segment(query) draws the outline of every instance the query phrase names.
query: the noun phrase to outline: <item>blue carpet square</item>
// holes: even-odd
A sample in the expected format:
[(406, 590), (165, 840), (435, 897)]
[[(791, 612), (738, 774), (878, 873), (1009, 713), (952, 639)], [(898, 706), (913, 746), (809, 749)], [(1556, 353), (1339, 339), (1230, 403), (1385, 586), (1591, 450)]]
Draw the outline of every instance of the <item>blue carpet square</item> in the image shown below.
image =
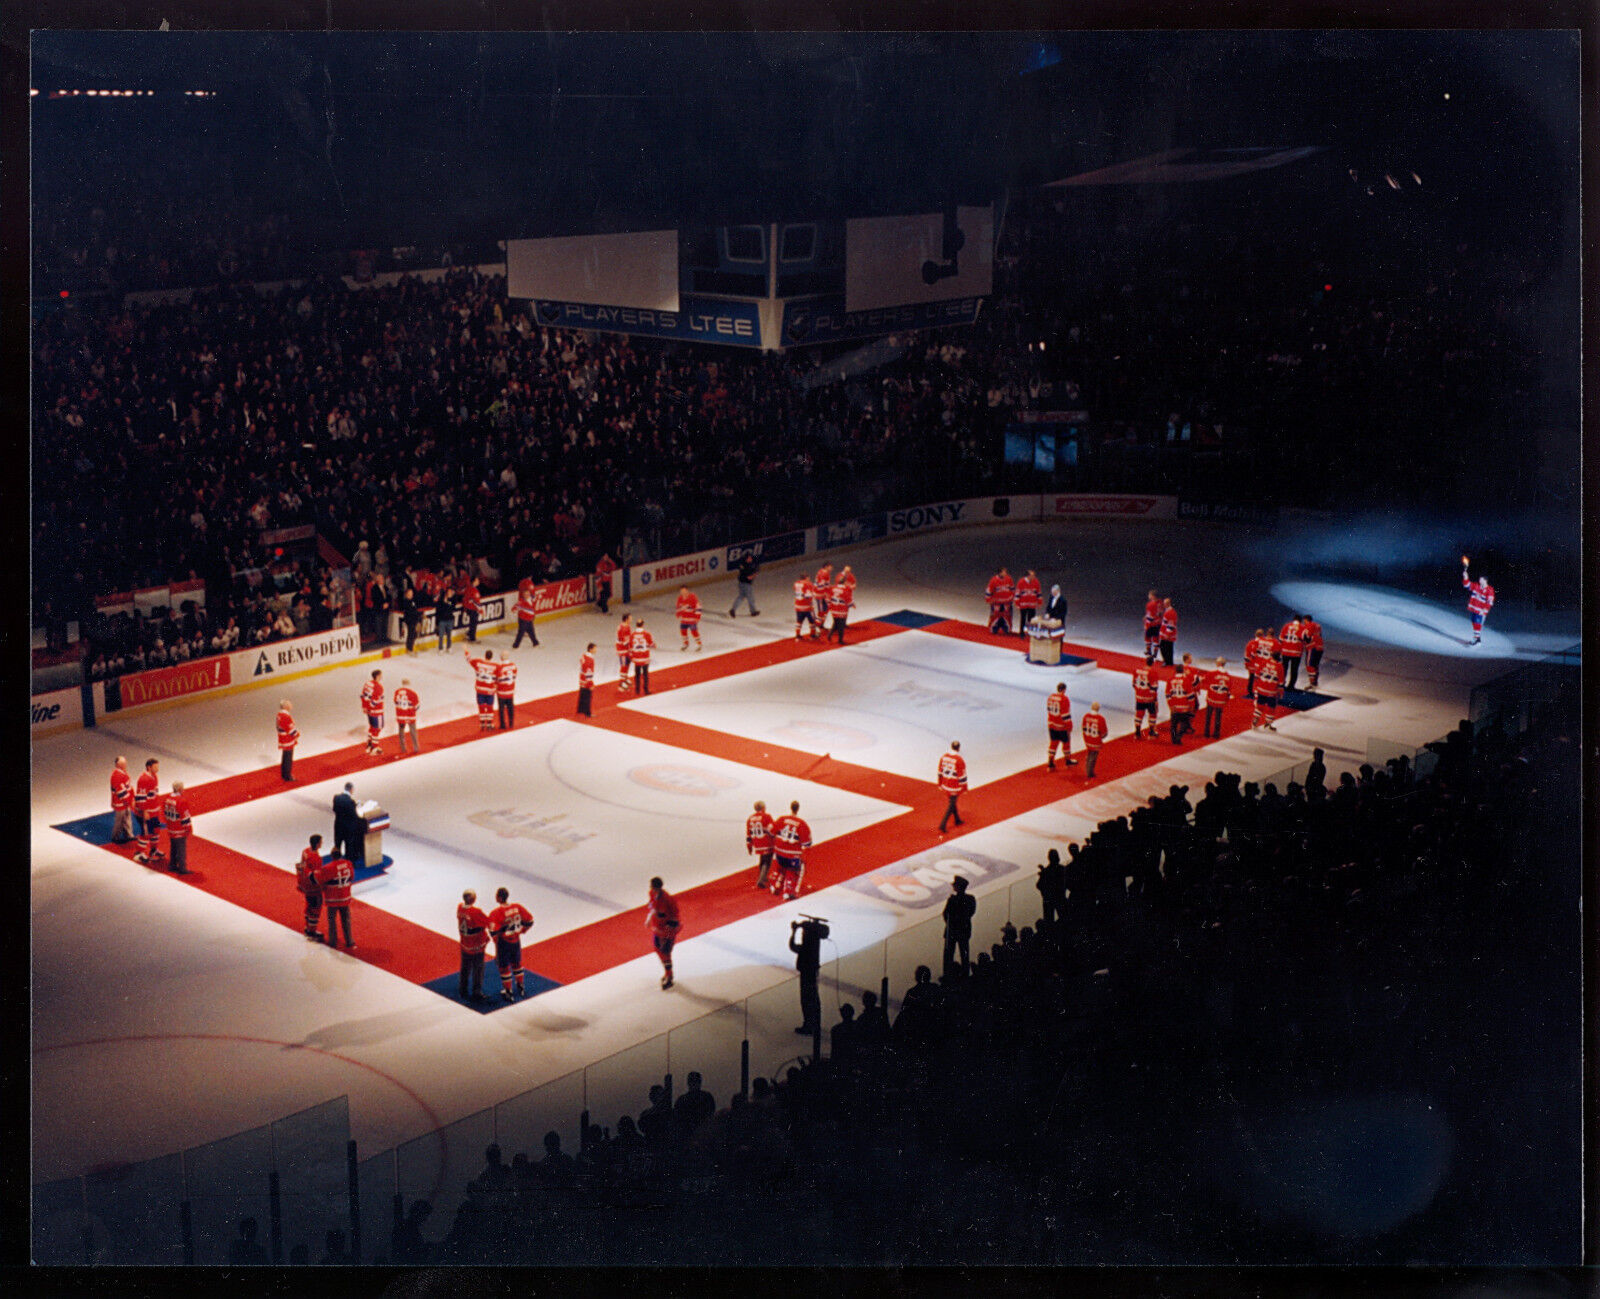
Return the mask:
[(929, 615), (909, 610), (901, 610), (890, 614), (878, 616), (873, 620), (912, 629), (918, 629), (946, 621), (944, 617)]
[(57, 824), (51, 827), (97, 846), (102, 846), (110, 843), (114, 822), (115, 813), (108, 811), (103, 813), (63, 823)]
[(1299, 711), (1305, 711), (1333, 701), (1336, 697), (1306, 690), (1284, 689), (1281, 698), (1281, 706)]
[(485, 1015), (521, 1002), (562, 985), (524, 969), (524, 996), (514, 1003), (500, 1000), (498, 977), (492, 959), (486, 961), (484, 977), (484, 1001), (463, 1000), (458, 994), (459, 972), (454, 972), (421, 985), (458, 1005)]

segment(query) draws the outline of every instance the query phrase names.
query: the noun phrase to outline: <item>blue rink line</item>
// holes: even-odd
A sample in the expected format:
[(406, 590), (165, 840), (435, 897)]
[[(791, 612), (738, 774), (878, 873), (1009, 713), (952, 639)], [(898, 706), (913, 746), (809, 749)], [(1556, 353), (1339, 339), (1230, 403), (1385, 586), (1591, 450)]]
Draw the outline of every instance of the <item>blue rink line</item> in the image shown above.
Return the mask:
[(500, 998), (498, 974), (492, 955), (485, 960), (484, 977), (484, 999), (478, 1002), (459, 997), (459, 973), (455, 972), (420, 985), (458, 1005), (482, 1014), (486, 1014), (520, 1004), (540, 994), (563, 986), (530, 971), (524, 970), (524, 995), (515, 1002), (506, 1002)]

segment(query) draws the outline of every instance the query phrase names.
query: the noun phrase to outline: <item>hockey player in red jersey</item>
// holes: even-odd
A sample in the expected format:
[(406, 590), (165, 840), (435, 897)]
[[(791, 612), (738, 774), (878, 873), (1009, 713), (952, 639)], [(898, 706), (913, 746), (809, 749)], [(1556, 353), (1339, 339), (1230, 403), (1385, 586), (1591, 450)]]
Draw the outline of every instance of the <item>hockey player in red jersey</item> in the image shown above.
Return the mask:
[(1107, 723), (1101, 711), (1100, 702), (1093, 702), (1088, 713), (1084, 716), (1081, 727), (1085, 748), (1085, 781), (1094, 777), (1099, 754), (1107, 735)]
[(409, 678), (403, 678), (401, 685), (395, 691), (393, 697), (397, 722), (397, 745), (402, 756), (405, 751), (408, 735), (413, 753), (421, 752), (417, 729), (417, 718), (420, 702), (418, 693), (412, 686)]
[(630, 662), (633, 631), (629, 614), (623, 614), (615, 635), (615, 648), (619, 663), (619, 691), (626, 692), (631, 689), (630, 672), (631, 666)]
[(476, 701), (480, 731), (487, 732), (495, 729), (496, 695), (498, 676), (498, 665), (494, 663), (493, 650), (486, 650), (481, 657), (474, 655), (471, 650), (464, 650), (464, 654), (474, 673)]
[(484, 959), (489, 939), (490, 917), (476, 905), (477, 896), (474, 890), (464, 890), (457, 912), (460, 965), (458, 981), (458, 995), (463, 1000), (479, 1001), (483, 999), (483, 981)]
[(775, 862), (778, 873), (778, 888), (785, 900), (792, 900), (800, 894), (803, 880), (805, 851), (811, 846), (811, 832), (807, 823), (798, 815), (800, 806), (799, 801), (792, 801), (790, 813), (777, 819), (773, 828)]
[(1171, 668), (1174, 663), (1175, 642), (1177, 631), (1178, 616), (1170, 598), (1165, 598), (1163, 604), (1158, 633), (1158, 644), (1163, 663)]
[(767, 888), (774, 855), (774, 820), (768, 813), (764, 801), (757, 800), (754, 805), (752, 814), (747, 817), (746, 828), (747, 852), (756, 855), (758, 859), (758, 876), (755, 886), (758, 890)]
[(110, 779), (111, 806), (114, 814), (113, 827), (111, 839), (112, 843), (126, 843), (132, 839), (132, 814), (134, 795), (132, 777), (128, 774), (126, 756), (118, 755), (115, 760)]
[(1064, 682), (1058, 682), (1055, 691), (1047, 698), (1047, 720), (1048, 742), (1047, 766), (1049, 770), (1055, 770), (1055, 755), (1058, 744), (1061, 748), (1065, 765), (1076, 765), (1076, 760), (1071, 755), (1071, 743), (1073, 724), (1071, 705)]
[(830, 618), (829, 636), (841, 646), (845, 643), (844, 637), (849, 613), (854, 603), (853, 595), (854, 587), (842, 580), (842, 574), (841, 579), (835, 582), (829, 590), (827, 607)]
[(1010, 635), (1012, 606), (1014, 595), (1014, 583), (1008, 571), (1003, 566), (986, 584), (985, 597), (989, 607), (989, 631), (994, 634)]
[(381, 733), (384, 722), (384, 688), (381, 683), (381, 669), (375, 669), (371, 672), (369, 681), (363, 685), (360, 694), (361, 704), (368, 728), (365, 751), (367, 755), (381, 755)]
[(1143, 633), (1146, 664), (1153, 664), (1157, 655), (1163, 603), (1152, 589), (1148, 594), (1147, 602), (1144, 610)]
[(944, 834), (949, 821), (953, 818), (958, 826), (965, 823), (958, 810), (958, 798), (967, 789), (968, 779), (966, 763), (960, 752), (960, 742), (952, 739), (950, 749), (940, 758), (937, 769), (937, 786), (947, 797), (947, 806), (939, 827), (940, 835)]
[(1300, 661), (1303, 649), (1303, 628), (1296, 614), (1283, 625), (1278, 638), (1278, 658), (1281, 668), (1283, 685), (1287, 688), (1294, 688), (1297, 680)]
[(1157, 687), (1152, 676), (1152, 666), (1146, 665), (1135, 669), (1132, 679), (1134, 702), (1134, 723), (1133, 734), (1136, 739), (1145, 738), (1146, 731), (1153, 739), (1157, 722), (1158, 704)]
[(328, 935), (327, 942), (329, 946), (338, 946), (338, 931), (342, 926), (345, 947), (354, 947), (351, 930), (351, 891), (354, 880), (354, 869), (351, 861), (341, 857), (335, 857), (325, 862), (317, 871), (323, 904), (327, 912)]
[(1463, 553), (1462, 585), (1469, 593), (1468, 612), (1472, 622), (1473, 632), (1472, 645), (1480, 644), (1482, 627), (1495, 601), (1495, 593), (1486, 576), (1481, 573), (1475, 583), (1469, 576), (1470, 558)]
[(508, 1002), (525, 994), (521, 949), (523, 936), (533, 927), (533, 916), (522, 904), (509, 901), (509, 889), (502, 887), (496, 891), (497, 906), (489, 913), (488, 927), (496, 943), (496, 960), (501, 986), (500, 999)]
[(652, 650), (654, 646), (653, 635), (645, 629), (645, 621), (641, 617), (635, 625), (630, 650), (630, 661), (634, 675), (634, 692), (640, 696), (650, 694), (649, 672)]
[(595, 642), (589, 642), (580, 658), (579, 687), (577, 705), (577, 715), (592, 717), (592, 695), (595, 677)]
[(482, 600), (478, 585), (475, 579), (463, 574), (460, 586), (460, 606), (468, 621), (467, 635), (466, 639), (469, 644), (477, 644), (477, 629), (482, 609)]
[(320, 848), (323, 837), (319, 834), (312, 834), (296, 865), (296, 887), (304, 899), (304, 933), (307, 938), (316, 941), (322, 941), (318, 928), (323, 903), (319, 874), (323, 864)]
[(652, 944), (663, 966), (664, 971), (660, 986), (664, 991), (674, 985), (672, 953), (681, 925), (680, 911), (677, 901), (666, 891), (661, 877), (653, 877), (650, 881), (650, 890), (645, 922), (652, 934)]
[(809, 578), (802, 574), (793, 584), (793, 601), (795, 617), (795, 637), (798, 641), (802, 635), (802, 625), (809, 625), (809, 636), (814, 639), (820, 635), (820, 626), (814, 612), (814, 588)]
[(834, 580), (831, 563), (825, 563), (818, 570), (812, 582), (813, 602), (813, 623), (820, 633), (822, 629)]
[(1203, 731), (1203, 738), (1221, 738), (1224, 707), (1231, 696), (1231, 679), (1226, 670), (1226, 659), (1219, 657), (1216, 661), (1216, 669), (1205, 676), (1206, 704)]
[(1281, 679), (1277, 663), (1270, 658), (1261, 663), (1257, 676), (1255, 694), (1255, 706), (1252, 719), (1252, 729), (1276, 730), (1272, 724), (1282, 689)]
[(186, 859), (187, 842), (191, 832), (191, 812), (184, 795), (184, 782), (174, 782), (163, 804), (163, 818), (168, 837), (170, 857), (170, 868), (173, 873), (188, 874)]
[(676, 615), (680, 631), (681, 642), (680, 649), (685, 651), (689, 646), (689, 639), (693, 638), (695, 651), (699, 652), (702, 647), (699, 626), (702, 614), (700, 598), (686, 586), (681, 586), (676, 603)]
[(140, 831), (135, 861), (144, 864), (156, 864), (165, 859), (158, 844), (161, 825), (159, 787), (159, 760), (150, 757), (145, 764), (145, 769), (136, 780), (133, 807), (134, 815), (140, 826)]
[(535, 648), (539, 645), (535, 628), (536, 606), (536, 597), (531, 579), (525, 577), (519, 585), (515, 610), (518, 627), (511, 649), (519, 648), (525, 634)]
[(517, 664), (508, 657), (504, 657), (497, 665), (495, 683), (499, 725), (499, 729), (508, 730), (514, 728), (515, 690), (518, 671)]
[(1030, 569), (1016, 581), (1014, 595), (1017, 612), (1019, 633), (1024, 632), (1028, 623), (1035, 619), (1043, 600), (1043, 591), (1042, 586), (1034, 571)]
[(1184, 737), (1192, 727), (1196, 703), (1194, 678), (1189, 673), (1189, 656), (1185, 655), (1183, 666), (1173, 673), (1166, 682), (1166, 691), (1169, 715), (1169, 731), (1172, 744), (1181, 745)]
[(1317, 690), (1320, 674), (1320, 667), (1325, 647), (1322, 627), (1312, 616), (1303, 613), (1300, 618), (1303, 638), (1306, 650), (1307, 685), (1309, 690)]
[(299, 733), (293, 720), (290, 701), (286, 699), (280, 701), (280, 708), (276, 717), (277, 746), (280, 752), (280, 776), (285, 781), (293, 781), (292, 773), (294, 754), (299, 738)]

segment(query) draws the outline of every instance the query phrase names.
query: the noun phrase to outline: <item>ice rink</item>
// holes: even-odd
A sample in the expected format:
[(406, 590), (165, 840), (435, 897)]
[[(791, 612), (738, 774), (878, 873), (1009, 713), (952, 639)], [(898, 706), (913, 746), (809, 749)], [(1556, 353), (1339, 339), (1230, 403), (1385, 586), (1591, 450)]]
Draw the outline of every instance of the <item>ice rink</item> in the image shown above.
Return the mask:
[[(1068, 671), (1027, 664), (1016, 647), (903, 628), (840, 648), (793, 647), (787, 583), (818, 556), (766, 566), (756, 581), (762, 617), (727, 619), (731, 580), (702, 585), (704, 652), (679, 652), (667, 590), (637, 602), (658, 636), (651, 696), (619, 696), (610, 646), (619, 607), (541, 621), (539, 647), (519, 649), (518, 729), (354, 767), (349, 776), (288, 786), (196, 816), (195, 835), (281, 871), (291, 900), (293, 863), (312, 831), (331, 836), (330, 798), (345, 778), (391, 813), (388, 872), (357, 886), (356, 897), (442, 945), (453, 944), (455, 903), (464, 887), (486, 900), (503, 884), (536, 915), (531, 969), (543, 940), (588, 948), (594, 972), (489, 1015), (471, 1011), (357, 953), (334, 951), (199, 884), (155, 872), (53, 827), (105, 812), (112, 759), (160, 757), (163, 789), (277, 766), (272, 719), (282, 697), (293, 699), (303, 761), (357, 744), (364, 732), (356, 695), (372, 666), (419, 689), (424, 729), (474, 716), (471, 675), (460, 648), (353, 664), (216, 698), (108, 715), (97, 728), (42, 739), (32, 753), (33, 1180), (37, 1183), (189, 1149), (344, 1095), (363, 1160), (548, 1084), (604, 1124), (643, 1109), (655, 1073), (699, 1068), (721, 1104), (737, 1081), (739, 1037), (752, 1041), (752, 1067), (769, 1074), (800, 1053), (787, 925), (801, 911), (829, 917), (824, 1021), (886, 974), (897, 997), (917, 962), (935, 957), (938, 907), (956, 868), (973, 878), (981, 943), (1008, 917), (1030, 924), (1039, 914), (1032, 873), (1050, 846), (1062, 846), (1173, 783), (1199, 791), (1217, 769), (1260, 780), (1326, 749), (1331, 773), (1439, 738), (1465, 715), (1470, 688), (1579, 639), (1577, 615), (1536, 612), (1504, 593), (1482, 647), (1466, 652), (1469, 629), (1448, 561), (1435, 594), (1363, 588), (1288, 573), (1286, 535), (1234, 525), (1098, 520), (985, 526), (878, 542), (840, 552), (860, 576), (852, 627), (901, 610), (981, 624), (983, 583), (1000, 564), (1061, 584), (1071, 603), (1067, 639), (1105, 656), (1099, 666)], [(1154, 745), (1135, 771), (1106, 760), (1103, 779), (1085, 785), (1076, 768), (1018, 813), (939, 839), (934, 765), (956, 737), (972, 771), (968, 807), (1037, 777), (1044, 758), (1044, 697), (1065, 678), (1079, 718), (1097, 698), (1117, 738), (1132, 726), (1127, 672), (1108, 664), (1140, 652), (1140, 611), (1152, 585), (1181, 609), (1179, 646), (1203, 666), (1224, 655), (1235, 672), (1252, 629), (1309, 606), (1327, 628), (1321, 707), (1203, 747)], [(820, 888), (783, 906), (750, 888), (742, 824), (756, 798), (776, 814), (798, 799), (818, 841)], [(705, 905), (687, 909), (674, 990), (662, 993), (643, 920), (650, 875)], [(481, 1164), (482, 1128), (469, 1121), (452, 1136), (418, 1144), (422, 1184), (446, 1201)], [(578, 655), (594, 640), (601, 677), (593, 722), (572, 717)], [(765, 645), (778, 647), (765, 667), (718, 672)], [(512, 641), (500, 631), (483, 639), (499, 655)]]

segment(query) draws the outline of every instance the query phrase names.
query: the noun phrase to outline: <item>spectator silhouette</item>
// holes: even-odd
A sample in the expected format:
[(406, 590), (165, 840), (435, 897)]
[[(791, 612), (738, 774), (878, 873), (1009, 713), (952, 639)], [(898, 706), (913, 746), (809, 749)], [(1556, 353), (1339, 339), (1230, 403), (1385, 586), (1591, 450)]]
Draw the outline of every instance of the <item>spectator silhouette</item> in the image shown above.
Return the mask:
[(254, 1217), (244, 1217), (238, 1224), (239, 1238), (230, 1243), (228, 1256), (230, 1265), (263, 1265), (269, 1262), (267, 1251), (257, 1239), (258, 1223)]

